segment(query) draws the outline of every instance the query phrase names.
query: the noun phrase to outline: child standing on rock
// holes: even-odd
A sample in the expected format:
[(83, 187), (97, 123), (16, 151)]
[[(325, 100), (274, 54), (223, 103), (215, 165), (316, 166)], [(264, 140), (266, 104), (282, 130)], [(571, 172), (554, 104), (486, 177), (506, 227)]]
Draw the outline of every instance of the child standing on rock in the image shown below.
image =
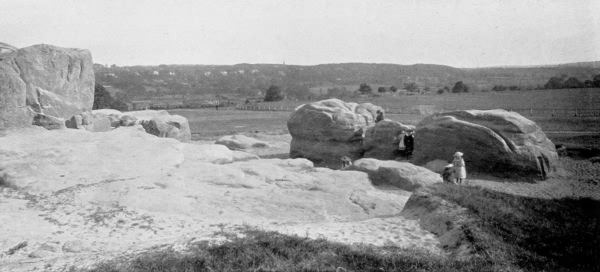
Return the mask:
[(461, 184), (464, 178), (465, 180), (466, 176), (466, 170), (465, 163), (462, 157), (464, 153), (460, 152), (456, 152), (454, 155), (454, 159), (452, 163), (454, 167), (454, 171), (456, 176), (456, 180), (457, 184)]

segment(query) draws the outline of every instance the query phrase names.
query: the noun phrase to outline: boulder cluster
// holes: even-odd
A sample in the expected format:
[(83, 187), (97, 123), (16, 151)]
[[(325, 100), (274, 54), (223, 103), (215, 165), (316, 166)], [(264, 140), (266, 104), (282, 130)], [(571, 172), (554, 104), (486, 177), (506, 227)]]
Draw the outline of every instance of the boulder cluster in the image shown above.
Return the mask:
[(92, 111), (94, 96), (94, 79), (93, 64), (90, 52), (86, 50), (61, 48), (49, 45), (37, 45), (19, 49), (0, 42), (0, 130), (37, 125), (51, 130), (68, 128), (85, 130), (93, 132), (105, 132), (117, 127), (124, 126), (142, 125), (146, 132), (161, 137), (174, 138), (184, 142), (191, 141), (191, 136), (188, 121), (183, 117), (175, 115), (170, 115), (165, 111), (147, 111), (123, 113), (112, 110)]
[(468, 171), (503, 177), (520, 177), (529, 179), (546, 178), (556, 172), (558, 156), (554, 145), (536, 123), (516, 113), (503, 110), (474, 110), (437, 113), (422, 120), (415, 127), (387, 119), (374, 123), (375, 112), (381, 108), (368, 103), (364, 104), (348, 103), (335, 99), (330, 99), (302, 105), (293, 112), (288, 122), (288, 128), (293, 138), (290, 149), (290, 158), (307, 158), (317, 165), (338, 169), (342, 167), (341, 158), (348, 157), (354, 161), (364, 158), (372, 158), (382, 160), (393, 160), (397, 157), (400, 131), (415, 130), (414, 142), (415, 148), (410, 162), (415, 165), (424, 166), (437, 172), (450, 162), (456, 152), (463, 152)]
[(365, 157), (381, 159), (396, 159), (399, 140), (395, 139), (399, 134), (401, 130), (413, 130), (414, 126), (405, 125), (388, 119), (375, 123), (376, 111), (383, 111), (383, 109), (370, 103), (359, 104), (355, 103), (347, 103), (337, 99), (329, 99), (302, 105), (297, 108), (291, 115), (287, 123), (288, 129), (293, 138), (290, 147), (290, 158), (306, 158), (312, 161), (317, 165), (337, 169), (341, 167), (340, 159), (345, 156), (355, 160)]

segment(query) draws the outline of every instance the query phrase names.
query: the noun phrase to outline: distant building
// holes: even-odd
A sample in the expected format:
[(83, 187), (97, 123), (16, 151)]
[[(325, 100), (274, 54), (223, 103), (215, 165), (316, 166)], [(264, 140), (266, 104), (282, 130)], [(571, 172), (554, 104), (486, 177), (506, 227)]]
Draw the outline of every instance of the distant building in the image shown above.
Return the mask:
[(159, 71), (155, 71), (157, 70), (153, 71), (154, 76), (155, 75), (159, 75)]
[(174, 72), (169, 72), (170, 77), (171, 76), (175, 76), (177, 74)]
[(228, 74), (228, 72), (226, 71), (221, 71), (221, 73), (223, 76), (227, 76)]
[(204, 75), (206, 76), (210, 76), (211, 74), (210, 70), (209, 72), (205, 72)]
[(280, 74), (278, 75), (285, 76), (286, 75), (285, 72), (281, 71), (277, 72)]
[(239, 75), (240, 74), (244, 74), (245, 72), (245, 70), (238, 70)]
[(259, 71), (260, 70), (254, 69), (250, 72), (253, 74), (259, 73)]

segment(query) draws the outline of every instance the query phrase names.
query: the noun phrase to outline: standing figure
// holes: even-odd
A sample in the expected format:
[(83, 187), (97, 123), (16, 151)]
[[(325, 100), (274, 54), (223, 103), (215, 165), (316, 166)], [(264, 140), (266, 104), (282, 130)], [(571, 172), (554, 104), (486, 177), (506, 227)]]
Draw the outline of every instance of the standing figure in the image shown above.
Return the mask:
[(383, 120), (384, 120), (384, 116), (382, 111), (380, 110), (375, 111), (377, 112), (377, 115), (375, 119), (375, 123), (377, 123)]
[(466, 170), (465, 163), (462, 157), (464, 153), (458, 152), (457, 151), (454, 155), (454, 159), (452, 163), (453, 164), (456, 178), (456, 181), (459, 185), (466, 177)]
[(352, 165), (352, 161), (349, 157), (345, 156), (341, 158), (342, 165), (341, 169), (344, 170), (345, 170)]
[(399, 141), (398, 149), (399, 151), (400, 156), (405, 156), (406, 152), (405, 136), (406, 136), (404, 129), (403, 131), (402, 129), (397, 137), (397, 138)]
[(413, 152), (414, 148), (414, 131), (409, 131), (405, 137), (405, 141), (404, 142), (406, 146), (406, 152), (407, 156), (411, 156)]
[(444, 182), (453, 183), (452, 180), (452, 176), (454, 172), (453, 164), (449, 164), (445, 166), (444, 169), (443, 173), (441, 174)]

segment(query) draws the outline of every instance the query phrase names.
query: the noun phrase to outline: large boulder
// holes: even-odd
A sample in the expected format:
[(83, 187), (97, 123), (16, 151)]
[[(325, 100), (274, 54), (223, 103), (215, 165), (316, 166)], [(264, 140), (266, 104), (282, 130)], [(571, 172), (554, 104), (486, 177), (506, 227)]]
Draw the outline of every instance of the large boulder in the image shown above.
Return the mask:
[(386, 119), (377, 123), (373, 126), (367, 128), (363, 145), (364, 151), (365, 149), (364, 157), (369, 158), (373, 158), (383, 160), (392, 160), (398, 157), (398, 148), (400, 140), (397, 137), (401, 131), (411, 131), (415, 129), (415, 126), (409, 125), (405, 125), (401, 123), (387, 119)]
[(457, 151), (463, 152), (467, 170), (473, 172), (482, 172), (503, 177), (520, 177), (535, 178), (543, 170), (547, 176), (556, 170), (558, 158), (554, 145), (536, 123), (516, 113), (503, 110), (469, 110), (438, 113), (426, 118), (419, 123), (416, 128), (414, 156), (412, 162), (418, 165), (422, 165), (437, 159), (446, 160), (452, 160), (453, 154)]
[[(173, 138), (183, 142), (191, 142), (191, 133), (188, 120), (184, 117), (179, 115), (170, 115), (167, 111), (163, 110), (156, 111), (152, 110), (125, 112), (121, 112), (111, 109), (93, 110), (93, 114), (103, 114), (107, 116), (112, 116), (113, 119), (120, 119), (119, 126), (131, 126), (140, 123), (147, 133), (163, 138)], [(113, 126), (117, 124), (114, 121)]]
[(91, 110), (94, 97), (94, 76), (92, 59), (90, 52), (86, 50), (61, 48), (49, 45), (37, 45), (16, 50), (12, 48), (5, 49), (0, 60), (0, 129), (12, 127), (22, 127), (30, 125), (37, 114), (58, 118), (69, 119), (74, 115)]
[(354, 170), (367, 173), (372, 182), (377, 185), (382, 184), (386, 184), (393, 185), (407, 191), (412, 191), (418, 188), (427, 186), (436, 183), (442, 182), (442, 179), (440, 175), (422, 167), (417, 166), (407, 162), (385, 161), (369, 158), (366, 158), (355, 161), (353, 165), (349, 167), (349, 170)]
[(258, 140), (244, 135), (230, 135), (219, 138), (214, 144), (218, 144), (223, 145), (232, 150), (240, 150), (252, 148), (265, 148), (269, 147), (269, 144), (263, 141)]
[(362, 157), (362, 143), (365, 131), (369, 126), (373, 126), (377, 111), (382, 109), (369, 103), (362, 104), (352, 103), (346, 103), (337, 99), (330, 99), (302, 105), (292, 113), (287, 123), (288, 129), (292, 137), (290, 148), (290, 158), (306, 158), (312, 161), (318, 166), (324, 166), (335, 168), (340, 168), (340, 158), (346, 156), (355, 159)]

